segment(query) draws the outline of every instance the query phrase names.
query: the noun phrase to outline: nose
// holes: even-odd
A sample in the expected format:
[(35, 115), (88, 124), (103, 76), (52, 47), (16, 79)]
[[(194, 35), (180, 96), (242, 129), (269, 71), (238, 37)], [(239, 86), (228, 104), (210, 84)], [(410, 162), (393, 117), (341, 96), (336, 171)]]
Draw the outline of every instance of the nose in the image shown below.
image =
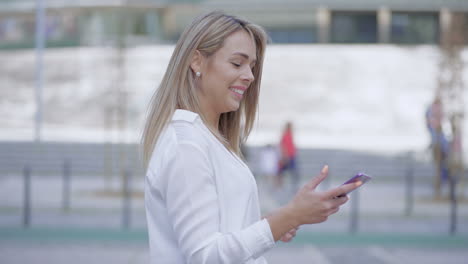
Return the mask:
[(242, 76), (241, 76), (243, 81), (249, 82), (249, 84), (253, 82), (255, 78), (253, 74), (252, 69), (250, 67), (246, 67), (246, 70), (244, 71)]

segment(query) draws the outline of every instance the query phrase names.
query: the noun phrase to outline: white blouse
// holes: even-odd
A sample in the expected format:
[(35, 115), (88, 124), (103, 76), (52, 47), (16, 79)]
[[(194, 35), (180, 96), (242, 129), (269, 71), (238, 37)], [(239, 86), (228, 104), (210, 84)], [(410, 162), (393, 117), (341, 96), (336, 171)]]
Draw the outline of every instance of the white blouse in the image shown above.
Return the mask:
[(146, 176), (145, 193), (145, 201), (149, 238), (151, 263), (267, 263), (262, 254), (275, 245), (267, 219), (261, 220), (256, 182), (249, 169), (243, 161), (225, 148), (203, 123), (198, 114), (184, 110), (176, 110), (171, 121), (159, 138), (152, 155)]

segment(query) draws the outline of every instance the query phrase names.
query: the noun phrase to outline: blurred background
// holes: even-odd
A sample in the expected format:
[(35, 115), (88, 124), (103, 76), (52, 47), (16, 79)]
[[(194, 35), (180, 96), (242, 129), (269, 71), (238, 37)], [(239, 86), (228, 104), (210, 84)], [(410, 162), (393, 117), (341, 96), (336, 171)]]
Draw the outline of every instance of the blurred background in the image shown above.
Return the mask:
[[(246, 18), (264, 27), (271, 38), (265, 57), (258, 121), (244, 148), (246, 159), (257, 179), (262, 210), (265, 214), (287, 202), (294, 193), (295, 183), (291, 173), (285, 173), (283, 185), (277, 185), (275, 174), (266, 169), (275, 159), (285, 122), (292, 122), (301, 184), (316, 175), (324, 164), (330, 165), (330, 177), (318, 188), (326, 189), (339, 185), (359, 171), (373, 175), (373, 180), (351, 195), (351, 201), (325, 223), (302, 227), (294, 241), (288, 244), (280, 243), (265, 256), (272, 263), (466, 263), (468, 246), (467, 151), (466, 109), (468, 77), (468, 0), (292, 0), (288, 1), (272, 0), (93, 0), (0, 0), (0, 263), (108, 263), (149, 263), (143, 194), (144, 174), (141, 165), (138, 148), (148, 103), (163, 75), (175, 44), (183, 30), (197, 15), (210, 10), (220, 10)], [(273, 146), (273, 155), (268, 156), (268, 145)]]

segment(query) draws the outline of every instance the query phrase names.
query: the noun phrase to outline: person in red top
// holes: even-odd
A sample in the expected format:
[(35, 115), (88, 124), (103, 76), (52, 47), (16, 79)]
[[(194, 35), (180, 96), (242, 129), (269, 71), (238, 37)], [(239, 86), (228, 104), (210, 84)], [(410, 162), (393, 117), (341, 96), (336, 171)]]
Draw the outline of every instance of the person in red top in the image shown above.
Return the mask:
[(290, 172), (292, 178), (291, 181), (293, 189), (297, 189), (299, 183), (300, 177), (297, 166), (296, 155), (297, 151), (294, 143), (292, 131), (292, 122), (287, 122), (283, 133), (281, 139), (280, 143), (281, 157), (279, 166), (278, 179), (278, 185), (281, 186), (283, 185), (283, 180), (285, 172), (288, 171)]

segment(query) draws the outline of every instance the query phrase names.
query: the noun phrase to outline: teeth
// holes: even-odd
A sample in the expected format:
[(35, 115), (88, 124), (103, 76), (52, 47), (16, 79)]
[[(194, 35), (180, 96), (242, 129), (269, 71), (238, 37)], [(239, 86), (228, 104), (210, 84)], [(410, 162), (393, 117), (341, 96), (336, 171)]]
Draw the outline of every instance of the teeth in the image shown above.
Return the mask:
[(231, 90), (241, 95), (243, 95), (244, 91), (239, 89), (231, 88)]

